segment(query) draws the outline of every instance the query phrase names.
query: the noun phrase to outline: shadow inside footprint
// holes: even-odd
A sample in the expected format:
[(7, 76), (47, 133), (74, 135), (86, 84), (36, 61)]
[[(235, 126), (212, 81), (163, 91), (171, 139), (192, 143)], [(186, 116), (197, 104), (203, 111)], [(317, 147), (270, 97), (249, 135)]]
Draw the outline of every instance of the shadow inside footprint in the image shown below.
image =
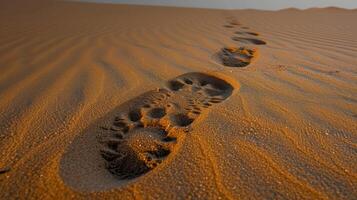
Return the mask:
[(242, 42), (248, 44), (262, 45), (266, 45), (267, 43), (265, 41), (258, 39), (251, 38), (239, 37), (234, 36), (233, 38), (232, 36), (232, 40)]
[(230, 25), (237, 26), (242, 25), (237, 21), (232, 21), (231, 20)]
[(232, 25), (224, 25), (225, 28), (234, 28), (234, 26)]
[(91, 191), (99, 191), (125, 185), (153, 170), (162, 163), (166, 162), (172, 153), (178, 150), (187, 133), (186, 127), (191, 126), (203, 111), (216, 104), (220, 103), (230, 97), (234, 89), (233, 82), (217, 76), (203, 73), (187, 73), (168, 81), (165, 88), (149, 91), (119, 106), (89, 127), (72, 142), (61, 159), (60, 174), (65, 183), (78, 190)]
[(164, 108), (154, 108), (148, 112), (148, 115), (153, 118), (157, 118), (158, 119), (164, 117), (166, 114), (166, 112)]
[(247, 35), (258, 36), (261, 34), (258, 33), (246, 31), (236, 31), (235, 34), (242, 35)]
[(177, 114), (173, 116), (172, 115), (172, 120), (174, 124), (178, 126), (183, 127), (190, 125), (194, 120), (194, 119), (189, 117), (188, 115), (184, 114)]
[(177, 91), (181, 89), (184, 85), (185, 84), (181, 82), (176, 80), (169, 81), (169, 85), (168, 83), (170, 89), (174, 91)]

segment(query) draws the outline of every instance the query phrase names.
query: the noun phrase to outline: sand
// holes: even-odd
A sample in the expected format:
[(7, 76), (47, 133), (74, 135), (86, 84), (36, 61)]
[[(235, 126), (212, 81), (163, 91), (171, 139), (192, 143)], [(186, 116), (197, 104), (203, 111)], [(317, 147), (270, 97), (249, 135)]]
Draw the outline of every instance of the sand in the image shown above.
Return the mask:
[(238, 10), (234, 11), (200, 9), (115, 5), (51, 1), (0, 1), (0, 199), (283, 199), (355, 199), (357, 195), (357, 30), (356, 22), (357, 11), (332, 8), (303, 10), (291, 9), (275, 11)]

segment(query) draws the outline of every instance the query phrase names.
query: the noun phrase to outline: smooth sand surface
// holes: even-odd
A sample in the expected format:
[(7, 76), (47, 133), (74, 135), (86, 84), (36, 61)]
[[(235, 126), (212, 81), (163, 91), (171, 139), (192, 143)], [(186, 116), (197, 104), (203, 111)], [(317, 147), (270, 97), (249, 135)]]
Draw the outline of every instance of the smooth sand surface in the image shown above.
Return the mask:
[(1, 1), (0, 8), (0, 199), (86, 199), (90, 198), (125, 199), (356, 199), (357, 192), (357, 11), (332, 8), (301, 10), (291, 9), (271, 12), (248, 10), (234, 11), (134, 6), (48, 1), (17, 1)]

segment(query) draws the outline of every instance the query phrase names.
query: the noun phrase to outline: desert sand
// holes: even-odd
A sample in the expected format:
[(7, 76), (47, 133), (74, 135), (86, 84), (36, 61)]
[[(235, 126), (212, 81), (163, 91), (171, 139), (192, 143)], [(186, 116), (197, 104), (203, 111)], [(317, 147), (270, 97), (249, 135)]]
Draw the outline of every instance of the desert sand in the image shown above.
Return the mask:
[(120, 5), (51, 1), (0, 1), (0, 199), (283, 199), (357, 199), (357, 11), (331, 8), (301, 10), (291, 9), (276, 11), (199, 9)]

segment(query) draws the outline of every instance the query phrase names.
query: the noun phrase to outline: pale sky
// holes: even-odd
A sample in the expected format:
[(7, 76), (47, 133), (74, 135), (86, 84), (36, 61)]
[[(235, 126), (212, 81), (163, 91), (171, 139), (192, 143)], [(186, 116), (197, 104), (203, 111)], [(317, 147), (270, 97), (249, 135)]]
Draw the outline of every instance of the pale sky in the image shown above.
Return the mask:
[(353, 9), (357, 8), (357, 0), (79, 0), (82, 1), (94, 2), (111, 3), (138, 4), (147, 5), (159, 5), (172, 6), (195, 7), (214, 8), (237, 9), (244, 9), (248, 8), (268, 10), (274, 10), (292, 7), (298, 8), (323, 7), (335, 6), (338, 7)]

